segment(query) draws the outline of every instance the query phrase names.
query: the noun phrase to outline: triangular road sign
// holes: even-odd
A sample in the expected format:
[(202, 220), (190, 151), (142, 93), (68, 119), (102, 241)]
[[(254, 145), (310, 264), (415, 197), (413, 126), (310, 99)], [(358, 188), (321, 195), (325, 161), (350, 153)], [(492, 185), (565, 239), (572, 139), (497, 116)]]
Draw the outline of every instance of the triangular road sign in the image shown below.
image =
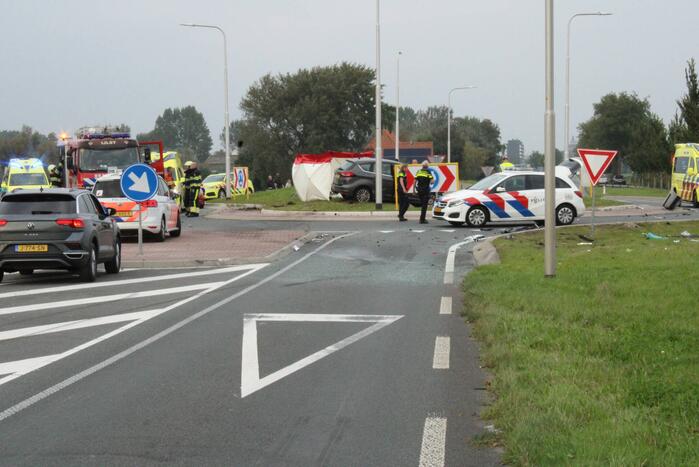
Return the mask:
[[(323, 358), (371, 334), (403, 317), (402, 315), (352, 315), (330, 314), (244, 314), (242, 349), (241, 382), (241, 399)], [(259, 366), (257, 336), (257, 325), (258, 321), (285, 322), (325, 322), (372, 323), (372, 325), (344, 339), (262, 378), (259, 375)]]
[(591, 181), (592, 185), (596, 185), (599, 179), (608, 167), (617, 154), (617, 151), (609, 150), (577, 149), (579, 155), (588, 174)]

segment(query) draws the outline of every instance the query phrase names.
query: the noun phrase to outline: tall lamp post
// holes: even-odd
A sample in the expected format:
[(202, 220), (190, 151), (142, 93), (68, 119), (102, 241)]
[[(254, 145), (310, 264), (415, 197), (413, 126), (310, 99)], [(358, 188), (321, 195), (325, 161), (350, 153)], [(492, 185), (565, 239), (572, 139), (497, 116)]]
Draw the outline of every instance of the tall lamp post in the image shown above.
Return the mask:
[(397, 55), (396, 80), (396, 106), (395, 129), (395, 159), (399, 162), (400, 148), (400, 124), (399, 120), (400, 106), (400, 56), (403, 54), (400, 50)]
[(613, 13), (603, 12), (590, 12), (588, 13), (579, 13), (572, 15), (568, 21), (567, 26), (566, 53), (566, 91), (565, 114), (564, 136), (565, 140), (564, 145), (564, 160), (568, 160), (570, 156), (569, 152), (570, 136), (570, 39), (571, 23), (576, 17), (587, 16), (609, 16)]
[(556, 244), (555, 221), (555, 123), (554, 100), (554, 41), (553, 0), (545, 0), (545, 90), (546, 94), (545, 101), (545, 159), (544, 163), (545, 175), (545, 221), (544, 244), (544, 267), (545, 277), (554, 277), (556, 270)]
[(451, 99), (452, 93), (459, 90), (464, 90), (473, 89), (477, 86), (469, 85), (470, 86), (457, 87), (450, 90), (448, 94), (448, 123), (447, 146), (447, 162), (451, 162), (451, 116), (452, 112)]
[(231, 196), (231, 176), (230, 153), (230, 140), (229, 129), (230, 125), (229, 118), (228, 74), (227, 59), (227, 42), (226, 35), (223, 29), (214, 25), (209, 25), (188, 23), (184, 23), (179, 26), (215, 29), (222, 33), (223, 38), (224, 68), (224, 88), (225, 110), (225, 126), (224, 130), (225, 140), (225, 169), (226, 177), (224, 178), (226, 198), (229, 199)]
[(381, 95), (380, 62), (380, 0), (376, 0), (376, 76), (375, 99), (375, 192), (376, 210), (382, 210), (382, 153), (381, 108), (382, 104)]

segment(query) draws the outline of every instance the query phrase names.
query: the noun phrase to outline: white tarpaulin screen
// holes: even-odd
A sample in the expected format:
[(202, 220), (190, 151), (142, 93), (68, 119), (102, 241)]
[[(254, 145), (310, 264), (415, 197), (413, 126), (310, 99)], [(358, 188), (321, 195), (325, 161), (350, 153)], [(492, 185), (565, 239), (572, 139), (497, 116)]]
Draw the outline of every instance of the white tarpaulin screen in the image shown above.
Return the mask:
[(372, 157), (373, 153), (326, 152), (321, 154), (300, 154), (296, 156), (292, 169), (292, 179), (297, 194), (302, 201), (321, 200), (328, 200), (330, 196), (331, 187), (335, 171), (348, 159), (364, 157)]

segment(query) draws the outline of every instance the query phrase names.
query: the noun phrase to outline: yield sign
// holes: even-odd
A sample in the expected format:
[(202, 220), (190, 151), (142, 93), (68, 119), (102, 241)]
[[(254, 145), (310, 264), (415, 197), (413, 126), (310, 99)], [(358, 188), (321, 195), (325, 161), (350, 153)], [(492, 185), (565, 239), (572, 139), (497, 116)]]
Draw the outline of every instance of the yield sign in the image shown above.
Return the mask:
[(609, 150), (577, 149), (578, 153), (582, 160), (585, 168), (590, 178), (592, 185), (596, 185), (599, 179), (617, 154), (617, 151)]
[[(243, 328), (241, 374), (241, 399), (313, 363), (371, 334), (403, 317), (403, 315), (352, 315), (330, 314), (281, 314), (266, 313), (262, 314), (245, 314)], [(310, 355), (260, 379), (257, 337), (257, 321), (286, 322), (336, 322), (367, 323), (372, 324), (361, 331)]]

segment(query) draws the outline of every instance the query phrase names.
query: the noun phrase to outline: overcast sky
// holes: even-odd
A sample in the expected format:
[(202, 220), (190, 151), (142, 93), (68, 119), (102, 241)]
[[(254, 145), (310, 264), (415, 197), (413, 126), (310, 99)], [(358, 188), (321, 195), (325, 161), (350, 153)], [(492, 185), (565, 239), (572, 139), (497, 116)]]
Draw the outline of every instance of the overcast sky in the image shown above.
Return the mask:
[[(129, 123), (135, 132), (148, 131), (165, 107), (193, 105), (203, 112), (216, 144), (223, 125), (222, 39), (217, 31), (178, 27), (180, 21), (221, 25), (228, 33), (231, 119), (240, 116), (238, 105), (249, 85), (266, 73), (287, 73), (302, 68), (348, 61), (375, 66), (375, 0), (117, 0), (0, 0), (0, 129), (18, 129), (25, 123), (42, 132), (69, 130), (92, 123)], [(543, 148), (544, 94), (544, 0), (382, 0), (382, 77), (386, 102), (395, 103), (395, 56), (402, 49), (401, 104), (419, 108), (446, 103), (449, 88), (472, 83), (477, 89), (454, 94), (454, 114), (490, 118), (500, 126), (503, 142), (514, 137), (524, 141), (526, 152)], [(567, 20), (573, 13), (600, 10), (614, 12), (614, 16), (576, 18), (572, 31), (572, 127), (592, 116), (592, 104), (607, 92), (632, 91), (650, 99), (653, 110), (667, 123), (677, 110), (675, 100), (685, 92), (684, 69), (687, 60), (699, 53), (695, 31), (699, 9), (697, 0), (555, 0), (556, 50), (556, 109), (558, 146), (563, 147), (565, 33)]]

